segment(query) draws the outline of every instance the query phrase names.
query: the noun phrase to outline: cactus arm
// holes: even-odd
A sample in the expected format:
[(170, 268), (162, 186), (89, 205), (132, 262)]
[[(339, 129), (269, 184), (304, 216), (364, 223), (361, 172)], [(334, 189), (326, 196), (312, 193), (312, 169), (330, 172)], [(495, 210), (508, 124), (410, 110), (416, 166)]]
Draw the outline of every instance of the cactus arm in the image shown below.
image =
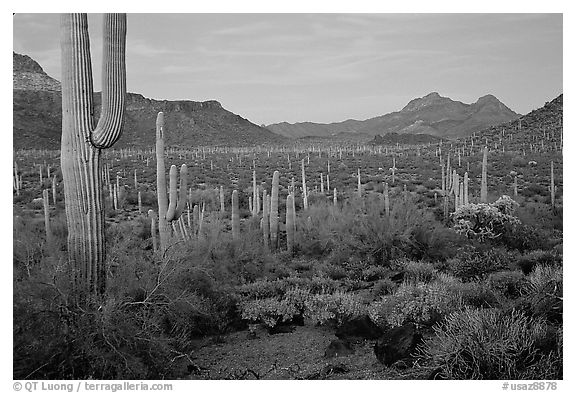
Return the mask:
[(92, 145), (97, 148), (109, 148), (117, 142), (122, 133), (126, 101), (126, 64), (125, 60), (126, 26), (126, 14), (105, 14), (104, 21), (103, 57), (102, 78), (102, 111), (97, 126), (90, 135)]
[(172, 165), (169, 172), (169, 202), (168, 209), (166, 213), (166, 220), (169, 222), (174, 221), (177, 202), (177, 169), (175, 165)]

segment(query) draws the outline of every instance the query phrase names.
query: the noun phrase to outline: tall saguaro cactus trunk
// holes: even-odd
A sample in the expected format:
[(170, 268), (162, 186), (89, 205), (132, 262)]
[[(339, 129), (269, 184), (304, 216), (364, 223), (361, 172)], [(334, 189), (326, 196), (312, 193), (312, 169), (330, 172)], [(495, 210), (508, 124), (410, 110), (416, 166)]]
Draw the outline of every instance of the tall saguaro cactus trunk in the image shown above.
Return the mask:
[(157, 167), (156, 171), (157, 177), (157, 189), (158, 211), (158, 226), (161, 248), (164, 253), (170, 237), (170, 228), (166, 219), (166, 215), (168, 208), (166, 179), (165, 178), (164, 149), (164, 115), (162, 111), (157, 114), (156, 127), (156, 149)]
[(487, 203), (488, 201), (487, 173), (487, 162), (488, 150), (487, 146), (485, 146), (483, 152), (482, 170), (481, 187), (480, 202), (483, 203)]
[(100, 161), (101, 149), (112, 147), (121, 135), (125, 108), (126, 82), (125, 60), (126, 14), (108, 14), (104, 16), (102, 113), (96, 126), (94, 117), (93, 87), (87, 14), (62, 14), (61, 19), (62, 109), (61, 168), (63, 177), (65, 204), (68, 229), (68, 253), (73, 271), (75, 293), (82, 299), (104, 294), (106, 285), (105, 244), (104, 229), (104, 210), (101, 178)]

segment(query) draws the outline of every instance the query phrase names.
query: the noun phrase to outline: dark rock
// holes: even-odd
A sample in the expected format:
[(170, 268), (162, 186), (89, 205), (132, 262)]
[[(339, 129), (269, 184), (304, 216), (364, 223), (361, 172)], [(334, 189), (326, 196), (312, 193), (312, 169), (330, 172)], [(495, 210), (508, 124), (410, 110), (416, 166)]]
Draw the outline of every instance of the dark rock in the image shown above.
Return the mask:
[(351, 343), (345, 340), (338, 339), (332, 341), (329, 345), (325, 352), (324, 356), (328, 358), (337, 357), (347, 356), (353, 354), (354, 350)]
[(405, 323), (404, 325), (390, 329), (381, 337), (375, 345), (374, 351), (379, 362), (383, 363), (384, 365), (389, 366), (399, 360), (403, 359), (410, 358), (417, 346), (422, 340), (422, 335), (417, 331), (416, 326), (412, 323)]
[(356, 317), (345, 322), (338, 328), (335, 334), (339, 339), (354, 337), (359, 337), (371, 339), (376, 339), (380, 337), (384, 334), (385, 330), (374, 323), (366, 314), (362, 316)]

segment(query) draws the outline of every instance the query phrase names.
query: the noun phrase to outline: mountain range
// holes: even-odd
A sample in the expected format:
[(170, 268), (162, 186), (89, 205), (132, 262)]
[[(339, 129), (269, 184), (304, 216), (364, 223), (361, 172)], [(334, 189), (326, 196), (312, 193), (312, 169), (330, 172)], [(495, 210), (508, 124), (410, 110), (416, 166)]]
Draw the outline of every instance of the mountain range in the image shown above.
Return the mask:
[(485, 95), (472, 104), (466, 104), (440, 95), (435, 91), (423, 97), (412, 99), (402, 110), (365, 120), (348, 120), (341, 122), (328, 124), (305, 122), (292, 124), (284, 122), (265, 126), (270, 130), (285, 137), (296, 138), (309, 136), (324, 137), (343, 133), (362, 134), (373, 136), (391, 133), (402, 134), (426, 134), (446, 138), (455, 138), (468, 135), (493, 125), (504, 123), (518, 118), (519, 114), (514, 112), (492, 95)]
[[(218, 101), (204, 101), (206, 102), (154, 100), (135, 93), (127, 93), (125, 118), (123, 135), (114, 147), (120, 148), (129, 146), (152, 147), (155, 143), (155, 122), (158, 111), (165, 112), (167, 146), (246, 146), (284, 143), (286, 139), (227, 110)], [(41, 66), (29, 56), (13, 53), (13, 148), (59, 149), (61, 141), (61, 87), (59, 82), (45, 73)], [(94, 93), (96, 119), (100, 111), (100, 93)]]
[[(520, 115), (514, 112), (492, 95), (483, 96), (472, 104), (464, 104), (434, 92), (412, 100), (399, 111), (364, 120), (350, 120), (327, 124), (307, 122), (291, 124), (284, 122), (261, 127), (225, 109), (216, 101), (199, 102), (186, 100), (174, 101), (150, 99), (135, 93), (127, 93), (124, 132), (115, 147), (137, 146), (143, 148), (155, 145), (155, 119), (159, 111), (165, 112), (167, 145), (176, 147), (203, 146), (248, 146), (286, 143), (295, 138), (317, 138), (335, 140), (369, 141), (376, 136), (389, 135), (387, 139), (412, 141), (429, 140), (436, 138), (453, 139), (518, 119)], [(61, 91), (60, 82), (46, 74), (40, 65), (29, 56), (13, 53), (13, 145), (14, 149), (27, 148), (59, 149), (61, 137)], [(94, 93), (96, 117), (100, 110), (100, 93)]]

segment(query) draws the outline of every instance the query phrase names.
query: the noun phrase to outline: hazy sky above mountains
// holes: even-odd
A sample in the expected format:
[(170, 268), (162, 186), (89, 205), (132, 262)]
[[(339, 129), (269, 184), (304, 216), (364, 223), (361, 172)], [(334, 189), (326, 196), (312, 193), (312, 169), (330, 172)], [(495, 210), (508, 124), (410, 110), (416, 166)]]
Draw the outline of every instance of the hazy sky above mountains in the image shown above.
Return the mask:
[[(286, 121), (334, 122), (352, 118), (361, 120), (399, 110), (412, 99), (436, 91), (455, 100), (470, 103), (487, 94), (493, 94), (514, 111), (524, 114), (562, 93), (562, 14), (128, 14), (127, 57), (128, 91), (157, 99), (218, 100), (227, 109), (258, 124)], [(13, 19), (13, 51), (31, 56), (53, 77), (60, 80), (59, 18), (58, 14), (16, 14)], [(100, 90), (101, 50), (101, 15), (90, 14), (89, 21), (95, 89)]]

